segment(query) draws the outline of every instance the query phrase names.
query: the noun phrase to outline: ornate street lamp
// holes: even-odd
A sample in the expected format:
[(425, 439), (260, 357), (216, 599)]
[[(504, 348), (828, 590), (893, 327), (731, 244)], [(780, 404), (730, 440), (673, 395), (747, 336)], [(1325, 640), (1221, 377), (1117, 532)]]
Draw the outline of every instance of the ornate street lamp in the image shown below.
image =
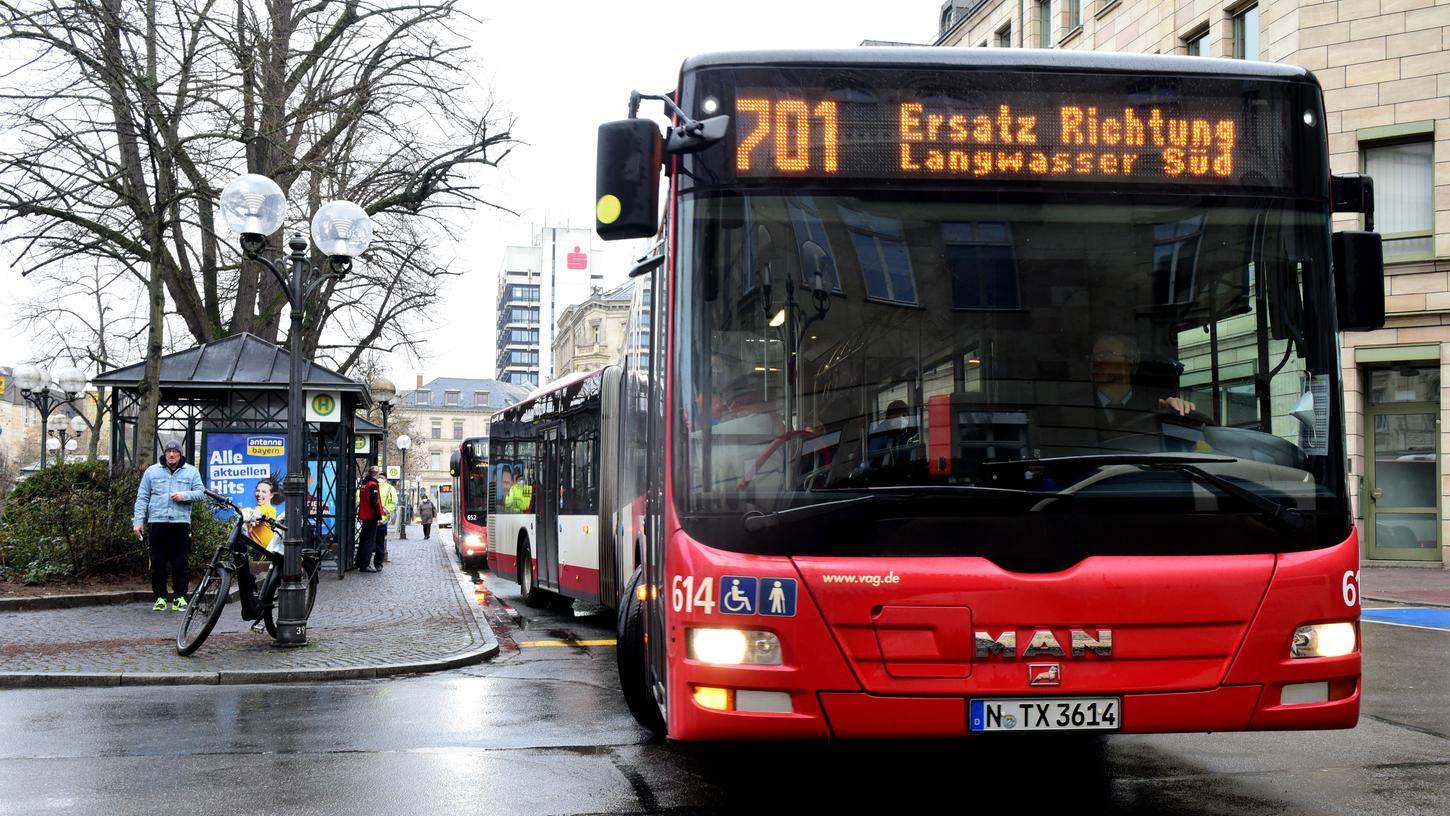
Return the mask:
[[(27, 364), (15, 367), (12, 379), (21, 392), (22, 397), (37, 408), (41, 415), (42, 424), (49, 430), (54, 430), (49, 423), (54, 409), (73, 401), (85, 390), (87, 383), (85, 374), (76, 368), (68, 367), (57, 370), (54, 382), (48, 372), (36, 366)], [(41, 464), (45, 463), (49, 451), (54, 450), (47, 445), (42, 449)]]
[(395, 442), (401, 453), (401, 466), (399, 484), (403, 486), (404, 512), (399, 514), (397, 539), (406, 540), (406, 524), (408, 513), (408, 501), (406, 484), (406, 470), (407, 452), (411, 444), (411, 439), (409, 435), (402, 433)]
[(47, 444), (47, 450), (56, 454), (54, 464), (61, 464), (63, 455), (60, 450), (66, 438), (66, 433), (70, 426), (68, 418), (61, 413), (54, 413), (46, 419), (46, 431), (51, 435), (54, 445)]
[(387, 469), (388, 465), (388, 427), (389, 417), (396, 400), (397, 390), (393, 382), (385, 377), (379, 377), (369, 385), (369, 389), (374, 399), (378, 404), (382, 414), (382, 438), (380, 455), (384, 481), (388, 479)]
[(305, 540), (307, 471), (305, 465), (305, 420), (302, 387), (305, 363), (301, 347), (302, 320), (307, 300), (328, 279), (342, 280), (351, 269), (352, 259), (362, 253), (371, 241), (373, 227), (366, 213), (354, 203), (341, 201), (322, 204), (311, 223), (313, 243), (328, 257), (327, 271), (309, 269), (306, 240), (295, 232), (289, 241), (290, 277), (262, 253), (267, 247), (267, 237), (281, 229), (287, 207), (282, 189), (268, 177), (247, 173), (233, 180), (222, 190), (219, 205), (227, 226), (239, 235), (244, 258), (262, 264), (286, 291), (291, 315), (289, 335), (290, 357), (288, 412), (287, 474), (284, 486), (287, 508), (281, 586), (278, 597), (277, 646), (306, 646), (306, 589), (301, 580), (301, 553)]

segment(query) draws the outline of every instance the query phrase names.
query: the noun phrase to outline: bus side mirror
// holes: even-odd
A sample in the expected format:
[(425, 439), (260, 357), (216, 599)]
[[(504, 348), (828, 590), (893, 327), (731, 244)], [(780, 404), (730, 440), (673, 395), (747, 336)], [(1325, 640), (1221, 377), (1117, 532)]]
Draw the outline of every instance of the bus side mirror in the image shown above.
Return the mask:
[(1344, 231), (1333, 233), (1333, 268), (1339, 325), (1341, 331), (1363, 331), (1381, 328), (1385, 321), (1384, 275), (1381, 236), (1377, 233), (1361, 231)]
[(653, 237), (657, 232), (659, 221), (659, 184), (663, 153), (663, 138), (657, 125), (646, 119), (628, 119), (602, 124), (598, 130), (596, 184), (596, 232), (603, 240), (612, 240)]

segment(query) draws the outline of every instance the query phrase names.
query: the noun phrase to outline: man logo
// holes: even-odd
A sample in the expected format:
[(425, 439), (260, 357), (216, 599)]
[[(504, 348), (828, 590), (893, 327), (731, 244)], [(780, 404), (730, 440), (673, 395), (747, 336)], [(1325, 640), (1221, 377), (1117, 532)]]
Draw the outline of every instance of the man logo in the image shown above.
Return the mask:
[(1059, 664), (1029, 664), (1029, 686), (1061, 686), (1061, 673)]

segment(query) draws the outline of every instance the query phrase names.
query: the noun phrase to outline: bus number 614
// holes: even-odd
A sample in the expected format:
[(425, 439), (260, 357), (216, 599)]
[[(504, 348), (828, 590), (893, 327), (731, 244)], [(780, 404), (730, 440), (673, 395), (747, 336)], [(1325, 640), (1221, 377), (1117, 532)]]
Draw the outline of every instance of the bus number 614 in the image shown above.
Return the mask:
[(716, 605), (713, 595), (713, 577), (704, 577), (696, 588), (695, 577), (677, 575), (673, 578), (671, 595), (673, 612), (693, 612), (698, 608), (706, 614), (712, 614)]

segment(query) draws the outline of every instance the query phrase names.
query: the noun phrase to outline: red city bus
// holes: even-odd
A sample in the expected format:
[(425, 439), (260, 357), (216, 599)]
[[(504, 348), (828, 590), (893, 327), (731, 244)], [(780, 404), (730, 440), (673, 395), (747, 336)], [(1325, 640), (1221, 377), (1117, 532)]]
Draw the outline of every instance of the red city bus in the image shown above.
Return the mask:
[[(1383, 323), (1383, 272), (1375, 233), (1331, 233), (1333, 211), (1373, 211), (1367, 181), (1329, 177), (1322, 91), (1311, 73), (1291, 66), (1230, 60), (1014, 50), (865, 48), (842, 52), (731, 52), (688, 59), (670, 97), (632, 97), (631, 119), (600, 127), (596, 231), (607, 240), (656, 235), (660, 166), (668, 179), (663, 251), (641, 263), (621, 384), (619, 494), (613, 513), (623, 569), (618, 657), (624, 695), (639, 722), (674, 739), (944, 737), (1029, 731), (1168, 732), (1351, 728), (1360, 699), (1358, 546), (1348, 496), (1338, 333)], [(635, 113), (642, 98), (662, 101), (674, 120), (666, 135)]]
[(455, 516), (457, 520), (452, 529), (452, 540), (461, 564), (466, 568), (486, 564), (488, 543), (487, 528), (488, 437), (475, 437), (462, 440), (457, 450), (450, 454), (451, 493), (456, 499)]

